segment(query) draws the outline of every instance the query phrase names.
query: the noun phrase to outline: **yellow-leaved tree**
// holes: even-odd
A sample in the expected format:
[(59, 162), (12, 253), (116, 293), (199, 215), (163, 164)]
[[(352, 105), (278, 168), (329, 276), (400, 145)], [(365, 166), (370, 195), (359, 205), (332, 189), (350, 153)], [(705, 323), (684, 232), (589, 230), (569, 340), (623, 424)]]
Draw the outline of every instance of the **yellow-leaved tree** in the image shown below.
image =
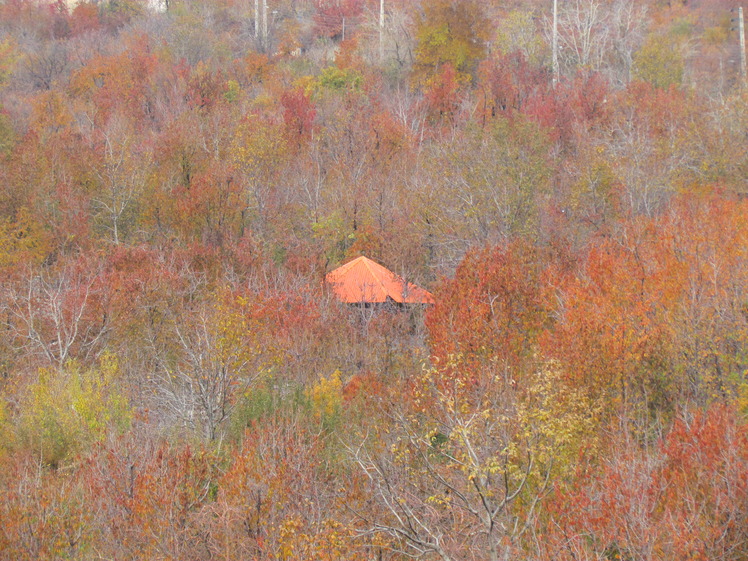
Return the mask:
[(174, 416), (184, 428), (201, 433), (210, 441), (222, 436), (225, 424), (240, 398), (246, 396), (255, 383), (264, 375), (269, 374), (278, 361), (278, 354), (262, 343), (263, 323), (253, 315), (251, 303), (247, 298), (223, 294), (197, 303), (181, 316), (173, 319), (173, 337), (176, 346), (159, 359), (160, 367), (154, 380), (157, 405), (166, 413)]
[(246, 226), (261, 230), (268, 218), (269, 207), (276, 184), (275, 178), (288, 155), (286, 142), (280, 125), (262, 119), (256, 115), (250, 115), (239, 124), (231, 145), (231, 161), (240, 174), (243, 190), (242, 229)]
[(335, 370), (328, 378), (321, 377), (317, 383), (308, 391), (308, 396), (316, 419), (322, 423), (323, 427), (330, 428), (334, 427), (342, 411), (343, 401), (343, 385), (340, 377), (341, 373), (340, 370)]
[(85, 451), (86, 447), (104, 439), (111, 432), (122, 432), (127, 429), (132, 419), (133, 412), (126, 397), (118, 386), (120, 372), (117, 357), (108, 351), (101, 355), (97, 367), (83, 370), (77, 362), (71, 361), (62, 369), (40, 369), (38, 381), (27, 389), (17, 427), (19, 442), (31, 447), (44, 463), (55, 466), (73, 458), (77, 454)]
[(13, 441), (14, 439), (6, 404), (4, 400), (0, 397), (0, 460), (2, 460), (8, 449), (12, 447)]
[(448, 0), (429, 0), (423, 3), (422, 15), (418, 18), (416, 34), (418, 44), (415, 51), (414, 80), (417, 84), (428, 84), (444, 65), (451, 65), (456, 72), (458, 83), (469, 83), (479, 61), (485, 55), (486, 43), (490, 36), (490, 23), (484, 12), (482, 3), (471, 0), (464, 0), (460, 2), (452, 2)]
[(515, 557), (536, 521), (539, 504), (572, 469), (575, 462), (584, 451), (595, 449), (600, 405), (591, 399), (584, 390), (569, 386), (556, 363), (545, 361), (523, 389), (499, 375), (468, 373), (461, 356), (451, 356), (447, 361), (425, 369), (415, 385), (410, 409), (396, 413), (390, 430), (348, 446), (354, 459), (370, 480), (373, 496), (380, 508), (361, 514), (363, 522), (373, 534), (388, 535), (395, 547), (413, 556), (436, 555), (444, 561), (461, 558), (464, 551), (483, 552), (477, 556), (494, 561)]
[(26, 208), (20, 208), (14, 220), (0, 220), (0, 261), (0, 270), (16, 266), (20, 264), (39, 264), (48, 256), (52, 247), (51, 234), (45, 230), (38, 218), (33, 215), (31, 211)]

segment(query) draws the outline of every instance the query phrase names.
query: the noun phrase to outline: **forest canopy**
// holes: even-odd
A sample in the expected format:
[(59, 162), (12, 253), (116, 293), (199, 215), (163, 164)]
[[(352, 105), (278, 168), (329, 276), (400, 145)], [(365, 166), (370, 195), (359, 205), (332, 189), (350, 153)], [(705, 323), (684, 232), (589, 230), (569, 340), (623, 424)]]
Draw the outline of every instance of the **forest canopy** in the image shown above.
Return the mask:
[[(745, 560), (748, 547), (748, 91), (736, 0), (558, 0), (555, 19), (552, 0), (0, 0), (0, 559), (369, 560)], [(363, 254), (434, 297), (434, 305), (341, 304), (323, 280), (330, 271)]]

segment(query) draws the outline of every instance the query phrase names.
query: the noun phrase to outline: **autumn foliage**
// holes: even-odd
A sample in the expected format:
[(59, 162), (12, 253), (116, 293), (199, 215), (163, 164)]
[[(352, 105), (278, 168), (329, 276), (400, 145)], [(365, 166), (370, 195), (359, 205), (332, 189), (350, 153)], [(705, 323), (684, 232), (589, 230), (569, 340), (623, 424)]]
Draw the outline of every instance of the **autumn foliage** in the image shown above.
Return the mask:
[[(567, 0), (559, 3), (557, 66), (553, 58), (550, 2), (459, 0), (258, 0), (188, 0), (79, 2), (12, 0), (0, 3), (0, 559), (335, 560), (745, 560), (748, 555), (748, 218), (746, 138), (748, 104), (731, 1)], [(363, 254), (434, 295), (434, 305), (342, 305), (324, 283), (327, 272)]]

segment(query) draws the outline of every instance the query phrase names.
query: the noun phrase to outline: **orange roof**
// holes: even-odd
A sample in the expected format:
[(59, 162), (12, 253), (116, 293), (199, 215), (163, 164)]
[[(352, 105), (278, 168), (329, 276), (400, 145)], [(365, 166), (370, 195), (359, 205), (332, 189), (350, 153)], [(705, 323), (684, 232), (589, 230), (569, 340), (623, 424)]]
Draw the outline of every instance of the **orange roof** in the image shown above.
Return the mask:
[(433, 296), (427, 291), (413, 284), (406, 281), (381, 265), (365, 257), (361, 256), (351, 261), (327, 274), (326, 281), (340, 301), (347, 303), (383, 303), (390, 299), (399, 303), (434, 303)]

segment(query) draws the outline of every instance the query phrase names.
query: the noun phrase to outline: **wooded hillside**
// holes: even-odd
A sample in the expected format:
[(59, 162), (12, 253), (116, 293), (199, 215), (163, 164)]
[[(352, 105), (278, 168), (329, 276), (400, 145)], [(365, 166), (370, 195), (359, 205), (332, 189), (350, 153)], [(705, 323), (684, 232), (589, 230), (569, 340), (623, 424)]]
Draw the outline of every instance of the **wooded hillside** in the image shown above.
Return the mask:
[[(559, 0), (555, 29), (552, 0), (115, 0), (92, 2), (0, 0), (0, 560), (350, 560), (746, 560), (748, 551), (748, 94), (735, 0)], [(435, 305), (379, 307), (341, 304), (323, 283), (327, 272), (363, 254), (434, 295)]]

